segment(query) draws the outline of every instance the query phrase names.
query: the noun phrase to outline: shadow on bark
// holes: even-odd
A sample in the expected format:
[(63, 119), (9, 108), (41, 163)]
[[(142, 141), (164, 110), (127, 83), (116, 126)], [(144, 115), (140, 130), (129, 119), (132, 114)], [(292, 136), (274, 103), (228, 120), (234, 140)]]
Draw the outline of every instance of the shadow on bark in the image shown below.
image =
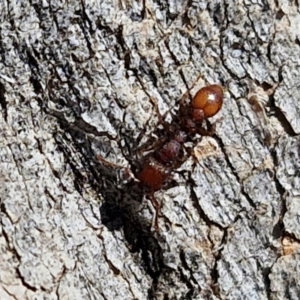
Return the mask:
[[(161, 248), (154, 234), (152, 227), (153, 215), (149, 218), (149, 213), (145, 212), (143, 206), (144, 191), (138, 184), (132, 181), (127, 184), (122, 184), (120, 180), (122, 169), (118, 170), (100, 163), (97, 160), (91, 147), (91, 143), (84, 131), (80, 132), (69, 127), (65, 121), (61, 122), (63, 134), (56, 134), (56, 142), (61, 152), (63, 153), (67, 163), (71, 166), (75, 178), (74, 185), (78, 192), (83, 196), (83, 191), (87, 185), (95, 191), (99, 195), (101, 222), (109, 231), (123, 230), (128, 247), (132, 253), (136, 253), (141, 252), (143, 266), (146, 271), (153, 279), (155, 284), (161, 274), (163, 267)], [(74, 157), (74, 152), (77, 157)]]

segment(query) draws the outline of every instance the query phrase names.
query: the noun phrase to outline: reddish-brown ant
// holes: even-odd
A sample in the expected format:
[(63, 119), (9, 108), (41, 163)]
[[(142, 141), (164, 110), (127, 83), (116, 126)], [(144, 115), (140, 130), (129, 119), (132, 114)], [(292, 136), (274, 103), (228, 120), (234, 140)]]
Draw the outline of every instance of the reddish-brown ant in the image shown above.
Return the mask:
[(141, 169), (136, 176), (143, 186), (149, 187), (152, 192), (160, 190), (170, 175), (173, 168), (174, 168), (182, 163), (183, 146), (189, 135), (197, 133), (203, 134), (208, 133), (202, 126), (202, 122), (206, 119), (215, 115), (221, 109), (223, 102), (223, 90), (221, 86), (217, 85), (210, 85), (200, 89), (193, 98), (190, 107), (181, 107), (177, 124), (172, 130), (169, 140), (147, 157), (145, 159)]
[[(154, 147), (155, 150), (143, 158), (139, 168), (134, 171), (134, 177), (138, 179), (141, 186), (150, 190), (149, 196), (156, 210), (155, 223), (156, 228), (157, 224), (158, 213), (160, 206), (154, 196), (154, 192), (161, 189), (170, 177), (172, 170), (180, 166), (184, 161), (184, 156), (185, 149), (184, 144), (197, 133), (201, 135), (210, 135), (214, 132), (208, 130), (203, 127), (203, 121), (217, 114), (221, 108), (223, 103), (223, 90), (221, 86), (217, 85), (210, 85), (200, 89), (193, 98), (191, 102), (180, 106), (179, 112), (174, 121), (170, 124), (160, 120), (165, 130), (164, 134), (168, 139), (160, 141), (160, 146)], [(113, 166), (118, 166), (107, 162), (100, 156), (96, 157), (104, 163)], [(131, 177), (132, 173), (129, 169), (125, 168), (127, 176)]]

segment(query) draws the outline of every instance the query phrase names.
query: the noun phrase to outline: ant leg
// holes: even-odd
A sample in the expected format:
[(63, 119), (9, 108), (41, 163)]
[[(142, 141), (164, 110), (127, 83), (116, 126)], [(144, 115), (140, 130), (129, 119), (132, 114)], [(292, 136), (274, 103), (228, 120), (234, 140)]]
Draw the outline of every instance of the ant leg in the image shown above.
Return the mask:
[(197, 133), (203, 136), (212, 136), (214, 135), (216, 131), (216, 127), (217, 123), (221, 122), (222, 120), (222, 118), (221, 118), (217, 120), (212, 124), (207, 122), (207, 126), (208, 128), (206, 129), (201, 127), (197, 128), (196, 133)]
[(136, 181), (135, 177), (130, 168), (129, 167), (125, 167), (111, 162), (107, 160), (100, 155), (96, 155), (95, 157), (97, 161), (98, 161), (103, 165), (107, 167), (112, 168), (123, 170), (123, 172), (124, 178), (121, 179), (128, 181), (132, 180)]
[[(138, 153), (148, 152), (156, 149), (162, 146), (167, 141), (168, 137), (172, 132), (170, 129), (172, 127), (171, 124), (167, 123), (165, 120), (166, 115), (172, 112), (168, 111), (164, 114), (161, 114), (158, 107), (157, 101), (151, 97), (150, 96), (150, 100), (153, 106), (154, 112), (155, 112), (158, 119), (158, 124), (156, 125), (160, 125), (163, 127), (159, 129), (159, 128), (154, 131), (155, 132), (159, 134), (159, 138), (150, 136), (148, 141), (143, 145), (135, 151)], [(145, 134), (146, 130), (142, 130), (138, 136), (137, 140), (140, 142)], [(149, 125), (152, 116), (146, 121), (146, 126)], [(159, 132), (163, 133), (160, 136)], [(174, 120), (176, 116), (173, 116)], [(165, 138), (161, 138), (162, 135)]]
[(137, 153), (142, 153), (147, 152), (158, 149), (159, 148), (163, 145), (165, 144), (166, 140), (164, 139), (160, 139), (158, 140), (156, 139), (155, 143), (147, 142), (146, 145), (144, 145), (137, 150), (139, 152)]
[(183, 80), (187, 90), (181, 97), (180, 101), (180, 105), (182, 108), (183, 101), (187, 99), (185, 98), (189, 97), (190, 101), (192, 100), (192, 95), (190, 93), (191, 90), (196, 86), (200, 79), (202, 79), (203, 83), (205, 81), (203, 80), (201, 75), (199, 75), (196, 79), (191, 85), (190, 87), (184, 78)]
[(107, 160), (100, 155), (99, 154), (95, 156), (96, 160), (100, 162), (104, 165), (109, 167), (121, 169), (123, 168), (125, 169), (126, 167), (113, 163)]
[[(150, 116), (146, 122), (144, 127), (138, 135), (136, 139), (136, 140), (140, 142), (143, 138), (145, 136), (147, 127), (148, 127), (150, 122), (153, 120), (153, 116), (155, 116), (155, 113), (158, 120), (158, 125), (163, 125), (161, 126), (165, 127), (164, 115), (161, 115), (160, 111), (159, 113), (158, 105), (155, 99), (148, 95), (153, 108), (153, 110)], [(146, 142), (146, 145), (139, 148), (136, 148), (135, 152), (148, 151), (153, 150), (151, 149), (156, 147), (155, 146), (147, 148), (149, 144), (153, 146), (154, 140), (157, 141), (157, 138), (152, 137), (152, 139), (149, 135), (149, 141)]]
[(154, 225), (154, 227), (157, 231), (158, 227), (158, 216), (161, 210), (161, 206), (159, 202), (156, 199), (153, 192), (149, 195), (149, 197), (151, 202), (155, 210)]
[(196, 130), (196, 132), (202, 136), (213, 136), (215, 133), (216, 127), (216, 123), (212, 124), (209, 124), (207, 129), (201, 127)]
[(157, 102), (153, 101), (153, 99), (151, 99), (151, 103), (152, 103), (155, 109), (158, 119), (158, 125), (160, 125), (162, 126), (164, 131), (167, 132), (171, 131), (169, 130), (170, 124), (165, 121), (166, 115), (170, 113), (172, 116), (173, 121), (176, 116), (172, 114), (173, 113), (169, 110), (163, 114), (161, 114), (158, 107)]

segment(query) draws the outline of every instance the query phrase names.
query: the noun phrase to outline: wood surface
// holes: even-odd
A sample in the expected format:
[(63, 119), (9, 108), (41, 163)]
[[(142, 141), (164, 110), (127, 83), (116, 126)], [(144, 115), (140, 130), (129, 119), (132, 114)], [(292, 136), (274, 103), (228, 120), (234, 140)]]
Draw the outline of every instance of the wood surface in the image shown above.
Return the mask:
[[(0, 209), (0, 300), (57, 300), (181, 299), (213, 300), (300, 299), (299, 273), (300, 205), (300, 29), (300, 7), (298, 1), (180, 1), (118, 1), (114, 0), (36, 1), (6, 1), (0, 0)], [(167, 137), (160, 125), (172, 122), (182, 100), (191, 98), (200, 87), (214, 83), (221, 84), (225, 90), (224, 105), (220, 113), (208, 122), (217, 124), (214, 136), (195, 137), (186, 160), (173, 174), (169, 183), (153, 195), (143, 190), (134, 178), (134, 171), (141, 163), (149, 147), (155, 147)], [(156, 217), (155, 203), (161, 206)]]

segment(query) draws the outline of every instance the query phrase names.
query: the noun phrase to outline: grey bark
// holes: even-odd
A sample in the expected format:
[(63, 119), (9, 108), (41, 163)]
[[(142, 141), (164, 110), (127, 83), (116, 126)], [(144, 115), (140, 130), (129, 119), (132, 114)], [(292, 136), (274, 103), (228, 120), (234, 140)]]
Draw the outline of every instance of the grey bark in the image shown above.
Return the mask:
[[(299, 299), (300, 179), (299, 167), (300, 63), (300, 9), (298, 1), (83, 1), (29, 1), (1, 2), (0, 59), (0, 102), (1, 108), (0, 187), (1, 207), (0, 242), (0, 299), (263, 299)], [(153, 196), (161, 206), (157, 217), (158, 227), (153, 226), (156, 213), (151, 195), (144, 192), (131, 177), (144, 154), (143, 149), (164, 138), (157, 133), (160, 115), (169, 123), (177, 112), (181, 98), (193, 96), (199, 87), (212, 83), (222, 84), (225, 89), (225, 102), (222, 111), (210, 121), (216, 123), (216, 134), (211, 137), (199, 137), (191, 146), (193, 150), (183, 165), (173, 173), (171, 183)]]

